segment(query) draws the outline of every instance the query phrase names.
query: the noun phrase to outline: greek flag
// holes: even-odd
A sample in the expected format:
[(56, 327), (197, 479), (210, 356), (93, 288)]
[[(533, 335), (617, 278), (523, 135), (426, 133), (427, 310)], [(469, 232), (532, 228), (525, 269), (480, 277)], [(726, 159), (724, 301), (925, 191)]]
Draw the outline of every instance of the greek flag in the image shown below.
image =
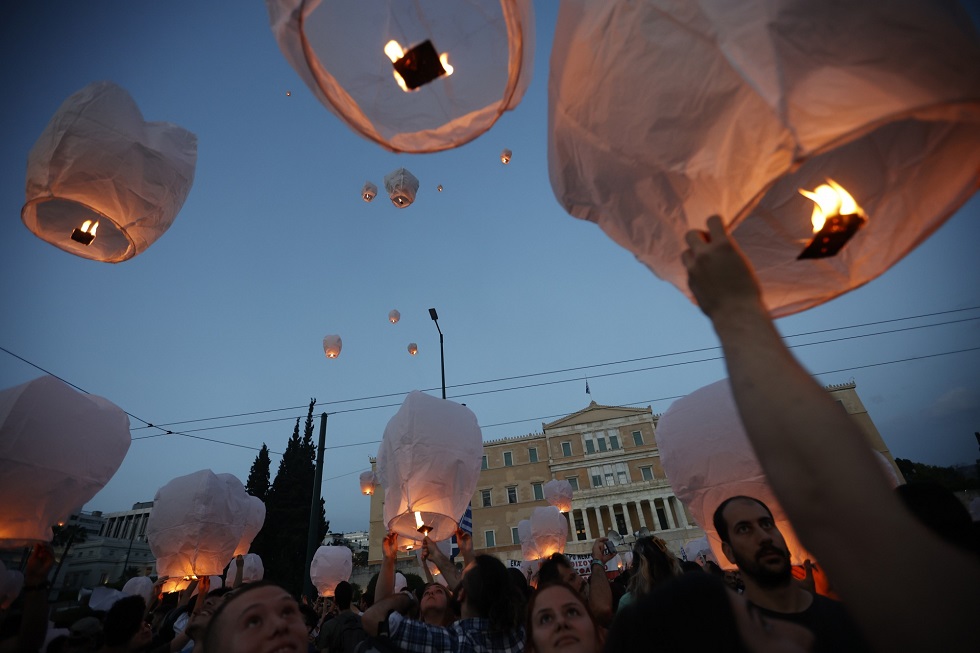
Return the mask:
[[(473, 534), (472, 517), (472, 505), (470, 502), (460, 521), (460, 528), (471, 535)], [(453, 559), (459, 554), (459, 550), (455, 534), (451, 539), (452, 546), (451, 551), (450, 558)]]

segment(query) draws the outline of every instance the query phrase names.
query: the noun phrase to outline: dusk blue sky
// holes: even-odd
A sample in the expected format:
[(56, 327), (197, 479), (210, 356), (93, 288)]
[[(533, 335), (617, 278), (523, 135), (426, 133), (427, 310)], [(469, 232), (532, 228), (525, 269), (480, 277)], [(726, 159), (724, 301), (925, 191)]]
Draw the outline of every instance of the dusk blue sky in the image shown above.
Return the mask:
[[(359, 494), (357, 474), (368, 467), (386, 423), (410, 389), (440, 393), (439, 340), (426, 309), (436, 306), (445, 337), (447, 394), (474, 410), (486, 440), (539, 432), (543, 423), (584, 408), (589, 403), (648, 406), (662, 414), (673, 400), (725, 376), (709, 320), (674, 287), (658, 279), (592, 224), (570, 218), (556, 201), (547, 178), (547, 70), (558, 2), (538, 2), (535, 74), (523, 102), (485, 134), (462, 148), (432, 155), (394, 155), (355, 135), (316, 100), (283, 58), (270, 29), (263, 1), (43, 1), (7, 4), (0, 11), (3, 105), (0, 127), (0, 211), (6, 226), (0, 239), (0, 346), (145, 420), (187, 435), (166, 435), (132, 420), (134, 441), (117, 475), (84, 509), (115, 511), (149, 499), (171, 478), (204, 468), (245, 478), (261, 443), (280, 453), (311, 397), (329, 414), (324, 483), (327, 516), (334, 530), (360, 530), (368, 527), (368, 499)], [(980, 203), (976, 196), (930, 239), (882, 277), (825, 305), (780, 321), (779, 328), (796, 347), (796, 354), (824, 385), (852, 380), (893, 455), (933, 464), (973, 463), (980, 423)], [(194, 186), (172, 228), (146, 252), (117, 266), (77, 258), (34, 237), (21, 222), (27, 152), (66, 97), (97, 80), (111, 80), (129, 91), (148, 120), (174, 122), (198, 135), (199, 153)], [(404, 211), (394, 208), (383, 193), (370, 205), (358, 196), (362, 185), (404, 165), (422, 181), (416, 202)], [(24, 383), (42, 372), (0, 350), (0, 388)], [(320, 344), (328, 332), (343, 336), (342, 357), (327, 361)], [(276, 411), (217, 420), (180, 422), (260, 411)], [(505, 146), (515, 154), (507, 167), (497, 158)], [(403, 316), (395, 326), (385, 320), (393, 307)], [(408, 343), (418, 342), (418, 356), (407, 354)]]

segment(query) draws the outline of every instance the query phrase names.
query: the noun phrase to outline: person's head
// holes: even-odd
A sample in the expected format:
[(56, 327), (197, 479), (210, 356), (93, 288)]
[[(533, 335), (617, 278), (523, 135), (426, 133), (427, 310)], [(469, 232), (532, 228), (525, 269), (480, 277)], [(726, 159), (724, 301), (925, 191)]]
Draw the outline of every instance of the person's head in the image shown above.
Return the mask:
[(86, 616), (74, 622), (70, 627), (68, 639), (64, 650), (76, 653), (83, 653), (93, 652), (99, 649), (102, 643), (102, 635), (103, 631), (102, 624), (99, 619), (93, 616)]
[(753, 497), (737, 496), (728, 499), (717, 508), (713, 517), (714, 526), (722, 542), (722, 549), (729, 561), (737, 565), (747, 583), (751, 581), (763, 588), (781, 587), (790, 584), (792, 577), (790, 555), (783, 536), (776, 526), (771, 512), (765, 504)]
[(509, 632), (517, 629), (520, 625), (521, 615), (519, 611), (519, 604), (503, 563), (495, 557), (487, 555), (479, 555), (474, 558), (473, 563), (465, 568), (463, 578), (456, 595), (462, 606), (463, 616), (475, 616), (489, 619), (491, 632)]
[(439, 626), (447, 626), (456, 620), (456, 604), (447, 587), (437, 583), (433, 582), (425, 585), (423, 589), (419, 606), (419, 615), (421, 620), (427, 624)]
[(203, 637), (213, 614), (225, 599), (225, 596), (233, 590), (229, 588), (222, 587), (209, 592), (200, 609), (193, 613), (188, 621), (185, 631), (191, 639), (197, 640)]
[(541, 586), (532, 595), (528, 606), (526, 632), (528, 637), (524, 653), (597, 653), (602, 648), (602, 630), (596, 623), (583, 598), (578, 590), (564, 583), (559, 582)]
[(146, 606), (144, 599), (138, 595), (125, 597), (115, 602), (106, 614), (103, 626), (103, 642), (106, 647), (121, 650), (135, 650), (145, 647), (152, 640), (152, 632), (149, 624), (145, 623), (143, 617)]
[(298, 651), (306, 651), (308, 642), (308, 632), (297, 601), (284, 589), (271, 583), (259, 582), (247, 585), (231, 593), (213, 614), (205, 638), (205, 650), (209, 653), (248, 653), (280, 649)]
[(634, 546), (630, 574), (629, 590), (635, 596), (646, 594), (658, 585), (673, 577), (680, 575), (681, 569), (679, 560), (671, 553), (662, 539), (652, 536), (638, 538)]
[(583, 592), (586, 585), (585, 580), (575, 569), (569, 560), (562, 553), (555, 553), (542, 563), (538, 572), (538, 587), (559, 582), (565, 583), (571, 586), (580, 592)]
[(658, 653), (698, 653), (702, 651), (717, 653), (803, 653), (811, 649), (814, 636), (804, 627), (786, 621), (768, 620), (743, 597), (727, 589), (722, 580), (708, 573), (696, 574), (680, 575), (659, 586), (647, 595), (618, 612), (608, 633), (605, 650), (609, 652), (647, 650), (654, 642)]
[(353, 597), (353, 587), (348, 581), (342, 581), (335, 587), (334, 600), (337, 606), (341, 610), (346, 610), (350, 609), (352, 597)]

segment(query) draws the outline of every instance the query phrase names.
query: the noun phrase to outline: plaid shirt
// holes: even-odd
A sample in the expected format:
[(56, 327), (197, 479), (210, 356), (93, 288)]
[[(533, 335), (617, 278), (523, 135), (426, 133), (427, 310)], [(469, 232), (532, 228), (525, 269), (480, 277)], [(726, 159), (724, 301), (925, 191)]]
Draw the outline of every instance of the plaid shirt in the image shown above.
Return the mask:
[(394, 646), (404, 653), (523, 653), (525, 636), (523, 626), (512, 632), (502, 633), (491, 633), (489, 629), (489, 620), (484, 618), (470, 618), (457, 621), (447, 628), (428, 625), (422, 622), (408, 619), (394, 611), (389, 617), (389, 639)]

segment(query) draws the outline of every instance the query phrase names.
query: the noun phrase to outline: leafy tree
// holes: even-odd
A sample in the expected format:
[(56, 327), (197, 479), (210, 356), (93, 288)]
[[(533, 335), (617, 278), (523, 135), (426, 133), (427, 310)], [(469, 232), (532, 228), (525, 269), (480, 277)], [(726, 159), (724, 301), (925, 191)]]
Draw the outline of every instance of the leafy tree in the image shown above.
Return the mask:
[(265, 502), (270, 489), (270, 473), (271, 461), (268, 448), (264, 442), (251, 468), (246, 484), (246, 490), (249, 494), (258, 498)]
[(977, 478), (969, 478), (953, 467), (942, 467), (915, 462), (908, 459), (896, 458), (896, 463), (907, 482), (930, 481), (938, 483), (953, 492), (980, 487), (980, 483)]

